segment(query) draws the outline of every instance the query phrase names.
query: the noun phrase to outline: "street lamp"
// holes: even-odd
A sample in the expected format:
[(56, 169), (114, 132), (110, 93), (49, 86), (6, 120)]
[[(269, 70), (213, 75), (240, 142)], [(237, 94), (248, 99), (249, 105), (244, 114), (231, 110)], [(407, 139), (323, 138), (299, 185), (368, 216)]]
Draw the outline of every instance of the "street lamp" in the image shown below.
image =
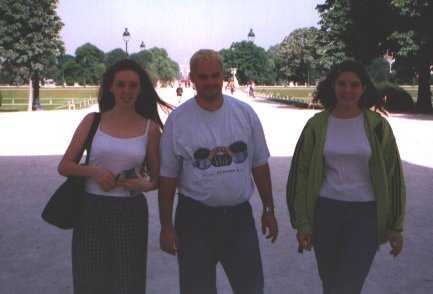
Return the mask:
[(126, 52), (128, 55), (128, 42), (130, 39), (130, 33), (129, 33), (127, 28), (125, 28), (125, 30), (123, 34), (123, 39), (125, 43)]
[(255, 41), (255, 35), (251, 27), (250, 30), (248, 34), (248, 41), (253, 42)]
[(145, 45), (143, 41), (142, 41), (140, 45), (140, 49), (143, 50), (145, 49)]

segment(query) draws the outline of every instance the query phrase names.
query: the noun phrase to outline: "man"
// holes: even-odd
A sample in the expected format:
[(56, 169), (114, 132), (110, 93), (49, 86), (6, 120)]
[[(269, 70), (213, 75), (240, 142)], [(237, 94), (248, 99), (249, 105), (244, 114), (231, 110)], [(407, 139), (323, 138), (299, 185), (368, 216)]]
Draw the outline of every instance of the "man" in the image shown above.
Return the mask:
[[(216, 294), (216, 263), (221, 262), (235, 294), (262, 294), (264, 289), (262, 267), (256, 230), (249, 200), (254, 190), (255, 181), (263, 204), (262, 230), (273, 243), (278, 235), (277, 223), (275, 218), (268, 161), (269, 155), (262, 127), (257, 116), (250, 106), (231, 97), (222, 95), (223, 79), (222, 60), (218, 53), (212, 50), (198, 50), (190, 60), (190, 77), (195, 85), (197, 95), (180, 106), (171, 113), (167, 120), (161, 142), (161, 164), (159, 198), (161, 229), (160, 238), (161, 249), (168, 253), (178, 256), (181, 294)], [(179, 194), (174, 227), (172, 221), (173, 200), (177, 186)]]

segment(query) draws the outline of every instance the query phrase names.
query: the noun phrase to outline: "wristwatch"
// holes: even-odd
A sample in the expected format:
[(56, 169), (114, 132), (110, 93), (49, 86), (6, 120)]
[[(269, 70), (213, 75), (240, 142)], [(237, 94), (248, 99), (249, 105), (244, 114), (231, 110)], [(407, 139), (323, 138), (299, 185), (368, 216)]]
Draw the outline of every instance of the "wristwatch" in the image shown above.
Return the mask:
[(273, 214), (274, 212), (274, 207), (268, 206), (264, 206), (263, 209), (263, 214)]

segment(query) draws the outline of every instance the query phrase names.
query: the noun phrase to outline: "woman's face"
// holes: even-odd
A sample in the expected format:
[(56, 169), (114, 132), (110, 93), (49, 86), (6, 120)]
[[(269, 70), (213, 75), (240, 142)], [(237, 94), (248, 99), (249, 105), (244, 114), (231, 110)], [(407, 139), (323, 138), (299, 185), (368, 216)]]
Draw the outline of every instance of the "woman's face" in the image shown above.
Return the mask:
[(358, 104), (361, 97), (365, 90), (365, 87), (356, 73), (352, 72), (341, 72), (335, 82), (334, 88), (337, 101), (337, 107), (339, 106), (347, 108), (348, 107), (359, 107)]
[(114, 79), (110, 90), (113, 94), (115, 98), (115, 104), (118, 106), (130, 106), (130, 105), (134, 106), (141, 89), (140, 88), (140, 82), (138, 74), (134, 71), (130, 70), (123, 70), (117, 72), (114, 77)]

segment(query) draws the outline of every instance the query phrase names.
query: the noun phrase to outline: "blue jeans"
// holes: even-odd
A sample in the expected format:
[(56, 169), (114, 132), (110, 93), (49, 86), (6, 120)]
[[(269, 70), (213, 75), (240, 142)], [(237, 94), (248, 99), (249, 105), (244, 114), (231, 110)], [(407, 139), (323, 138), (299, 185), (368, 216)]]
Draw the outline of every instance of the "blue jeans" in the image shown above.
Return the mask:
[(246, 202), (232, 207), (210, 207), (185, 196), (180, 195), (175, 218), (175, 225), (178, 241), (178, 257), (180, 277), (180, 294), (216, 294), (216, 265), (220, 261), (228, 278), (234, 294), (263, 294), (264, 283), (262, 266), (257, 234), (250, 204)]
[(356, 294), (360, 293), (378, 248), (377, 239), (377, 227), (376, 206), (376, 202), (345, 202), (319, 197), (317, 201), (313, 234), (314, 249), (318, 266), (319, 273), (325, 294)]

